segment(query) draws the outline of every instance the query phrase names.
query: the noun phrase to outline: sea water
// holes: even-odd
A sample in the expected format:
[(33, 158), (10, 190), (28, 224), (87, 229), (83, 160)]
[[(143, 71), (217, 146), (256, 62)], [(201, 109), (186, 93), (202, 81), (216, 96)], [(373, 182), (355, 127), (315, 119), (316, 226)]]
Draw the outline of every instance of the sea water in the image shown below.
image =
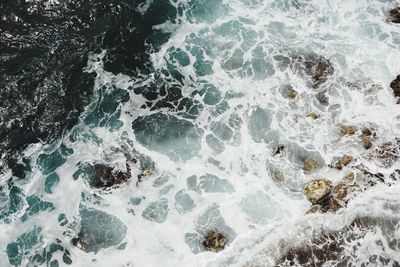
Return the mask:
[[(104, 65), (106, 50), (92, 52), (85, 71), (96, 75), (93, 99), (76, 125), (51, 144), (40, 143), (30, 145), (24, 152), (28, 170), (26, 179), (8, 182), (11, 172), (3, 173), (0, 197), (0, 266), (273, 266), (286, 248), (303, 245), (323, 231), (338, 231), (357, 218), (368, 217), (379, 218), (355, 241), (343, 244), (348, 266), (380, 266), (385, 263), (371, 261), (371, 257), (385, 257), (389, 266), (400, 262), (400, 225), (396, 221), (400, 218), (399, 184), (381, 184), (357, 196), (338, 214), (304, 215), (311, 206), (303, 194), (304, 185), (316, 177), (326, 177), (337, 183), (345, 174), (325, 167), (308, 174), (302, 169), (305, 158), (313, 158), (327, 165), (336, 157), (352, 153), (360, 163), (369, 164), (363, 156), (366, 152), (356, 137), (341, 138), (340, 127), (345, 124), (376, 129), (378, 143), (387, 142), (398, 136), (400, 111), (389, 87), (390, 82), (400, 73), (400, 27), (386, 21), (387, 13), (398, 1), (270, 0), (170, 0), (177, 17), (152, 28), (166, 38), (155, 38), (148, 50), (152, 71), (131, 75), (106, 71)], [(126, 155), (137, 159), (130, 182), (105, 193), (91, 187), (87, 166), (91, 164), (107, 164), (125, 171)], [(319, 88), (313, 87), (310, 78), (292, 68), (287, 60), (297, 54), (306, 55), (317, 54), (329, 59), (336, 72)], [(202, 245), (203, 236), (211, 229), (218, 229), (228, 236), (228, 246), (219, 253), (207, 252)], [(73, 245), (71, 240), (82, 231), (88, 241), (86, 251)], [(378, 85), (374, 90), (356, 90), (347, 83), (371, 82)], [(282, 143), (291, 149), (286, 157), (273, 157), (274, 150)], [(144, 167), (150, 168), (152, 173), (137, 183), (137, 176)], [(154, 1), (148, 0), (137, 8), (144, 14)], [(293, 101), (286, 97), (288, 87), (299, 93)], [(317, 111), (321, 117), (314, 121), (306, 115)], [(395, 170), (391, 169), (379, 169), (385, 176)], [(339, 261), (331, 261), (324, 266), (335, 266)], [(326, 101), (319, 100), (322, 93)]]

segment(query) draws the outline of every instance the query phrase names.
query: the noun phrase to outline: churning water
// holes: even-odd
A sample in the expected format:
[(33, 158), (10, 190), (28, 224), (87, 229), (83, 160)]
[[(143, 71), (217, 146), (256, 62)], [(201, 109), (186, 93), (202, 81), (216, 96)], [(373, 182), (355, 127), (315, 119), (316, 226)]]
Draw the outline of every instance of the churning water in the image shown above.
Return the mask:
[[(18, 179), (7, 169), (2, 173), (0, 199), (0, 266), (289, 266), (288, 252), (302, 254), (302, 260), (292, 262), (301, 266), (400, 266), (400, 184), (395, 181), (380, 183), (358, 194), (338, 213), (304, 215), (311, 206), (303, 194), (304, 184), (318, 177), (325, 177), (338, 183), (350, 168), (339, 171), (327, 167), (335, 158), (351, 153), (356, 162), (387, 177), (400, 167), (398, 162), (389, 167), (383, 167), (367, 157), (357, 135), (341, 137), (340, 127), (345, 124), (373, 128), (376, 132), (375, 145), (394, 140), (399, 135), (400, 111), (388, 84), (400, 73), (400, 26), (386, 22), (387, 12), (400, 2), (385, 0), (169, 0), (150, 0), (138, 4), (132, 0), (134, 10), (143, 16), (152, 9), (154, 20), (158, 21), (156, 9), (163, 9), (166, 18), (150, 26), (152, 34), (142, 40), (140, 22), (125, 23), (119, 37), (107, 37), (113, 45), (90, 51), (84, 72), (95, 75), (92, 100), (74, 125), (53, 142), (31, 143), (21, 154), (26, 171), (25, 179)], [(109, 54), (127, 37), (146, 42), (146, 66), (125, 67), (126, 60)], [(129, 181), (109, 190), (97, 189), (92, 179), (95, 164), (132, 172)], [(329, 61), (335, 71), (318, 86), (293, 60), (298, 56), (315, 59), (321, 56)], [(219, 253), (207, 252), (202, 245), (204, 235), (215, 228), (228, 236), (228, 245)], [(323, 164), (311, 173), (303, 170), (304, 160), (312, 158)], [(328, 255), (324, 261), (319, 261), (315, 247), (322, 247)], [(290, 150), (283, 156), (272, 156), (280, 144)], [(130, 51), (121, 49), (123, 57), (139, 57)], [(320, 117), (315, 120), (307, 115), (315, 111)], [(297, 96), (287, 97), (295, 89)]]

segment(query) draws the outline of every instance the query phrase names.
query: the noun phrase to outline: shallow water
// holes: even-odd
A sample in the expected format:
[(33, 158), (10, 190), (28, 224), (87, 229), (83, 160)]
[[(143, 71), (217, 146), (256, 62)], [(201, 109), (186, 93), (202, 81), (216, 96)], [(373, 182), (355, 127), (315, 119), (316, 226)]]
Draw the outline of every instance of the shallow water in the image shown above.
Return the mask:
[[(23, 153), (27, 169), (25, 179), (11, 179), (11, 170), (1, 175), (0, 230), (0, 266), (162, 266), (274, 266), (288, 248), (305, 245), (321, 233), (342, 231), (343, 235), (356, 235), (355, 241), (344, 242), (341, 257), (325, 262), (325, 266), (393, 266), (400, 263), (399, 185), (396, 181), (390, 184), (382, 183), (358, 195), (339, 214), (305, 215), (310, 206), (303, 193), (304, 184), (317, 177), (326, 177), (337, 183), (349, 169), (337, 171), (324, 166), (310, 173), (302, 169), (304, 162), (311, 157), (328, 166), (335, 158), (349, 153), (373, 171), (389, 176), (400, 163), (385, 169), (366, 159), (366, 153), (357, 136), (341, 137), (340, 128), (343, 124), (375, 128), (377, 135), (374, 145), (393, 140), (399, 133), (399, 109), (388, 85), (399, 74), (400, 42), (400, 27), (386, 22), (386, 14), (398, 1), (299, 1), (215, 0), (172, 1), (166, 7), (150, 0), (136, 5), (136, 11), (146, 14), (153, 7), (168, 8), (168, 15), (152, 28), (153, 34), (146, 39), (147, 67), (133, 71), (121, 61), (109, 66), (110, 48), (91, 52), (85, 72), (96, 74), (93, 99), (80, 117), (79, 122), (54, 142), (31, 144)], [(89, 165), (104, 164), (126, 170), (126, 156), (138, 159), (131, 167), (132, 175), (130, 182), (106, 192), (91, 187)], [(298, 55), (320, 55), (332, 62), (335, 72), (326, 82), (316, 88), (310, 78), (291, 64), (290, 59)], [(206, 252), (200, 243), (209, 229), (217, 229), (228, 235), (229, 245), (219, 253)], [(378, 85), (370, 90), (358, 90), (347, 84), (371, 81)], [(345, 228), (357, 218), (369, 218), (362, 229)], [(285, 156), (272, 156), (279, 143), (290, 148)], [(83, 250), (71, 241), (80, 234), (88, 241)], [(293, 100), (287, 98), (287, 94), (291, 87), (300, 94)], [(144, 168), (153, 170), (139, 182), (137, 177)], [(316, 121), (306, 116), (313, 110), (321, 115)], [(131, 26), (130, 32), (135, 35), (135, 25)]]

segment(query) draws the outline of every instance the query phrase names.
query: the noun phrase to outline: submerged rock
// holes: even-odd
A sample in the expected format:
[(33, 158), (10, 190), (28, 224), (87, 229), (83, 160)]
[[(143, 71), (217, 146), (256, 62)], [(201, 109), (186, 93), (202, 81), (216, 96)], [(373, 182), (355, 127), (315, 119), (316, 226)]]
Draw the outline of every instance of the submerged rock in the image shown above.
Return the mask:
[[(395, 80), (392, 81), (390, 85), (390, 86), (393, 91), (395, 97), (398, 98), (400, 97), (400, 75), (398, 75)], [(397, 103), (399, 103), (400, 100), (399, 99)]]
[(314, 159), (309, 159), (304, 162), (303, 170), (307, 171), (311, 171), (316, 169), (320, 166), (320, 162)]
[(224, 249), (227, 244), (228, 240), (227, 236), (224, 234), (215, 230), (210, 230), (204, 237), (202, 244), (206, 250), (208, 250), (214, 252), (218, 252)]
[(390, 14), (388, 18), (388, 21), (394, 23), (400, 23), (400, 7), (397, 7), (393, 9), (390, 12)]
[(120, 244), (125, 237), (127, 230), (127, 226), (114, 216), (99, 210), (91, 209), (82, 207), (80, 211), (81, 221), (79, 234), (71, 240), (72, 244), (86, 252), (97, 252), (102, 249), (111, 247)]
[(332, 182), (326, 179), (317, 179), (313, 181), (312, 180), (309, 184), (308, 183), (304, 189), (304, 191), (308, 200), (313, 204), (317, 204), (324, 198), (329, 195), (332, 189)]
[(342, 135), (354, 135), (355, 133), (355, 128), (352, 126), (342, 126), (341, 131)]

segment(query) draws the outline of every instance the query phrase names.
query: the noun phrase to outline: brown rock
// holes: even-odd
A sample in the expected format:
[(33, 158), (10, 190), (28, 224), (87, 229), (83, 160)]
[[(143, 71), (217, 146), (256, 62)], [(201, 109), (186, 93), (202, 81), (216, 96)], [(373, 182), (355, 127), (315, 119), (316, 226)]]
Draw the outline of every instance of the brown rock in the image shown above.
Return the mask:
[(346, 155), (344, 156), (338, 160), (338, 161), (335, 166), (338, 170), (341, 170), (343, 167), (348, 165), (353, 159), (353, 157), (349, 155)]
[(369, 149), (372, 147), (372, 141), (371, 137), (367, 136), (361, 136), (361, 140), (363, 144), (364, 148), (368, 150)]
[(318, 119), (320, 116), (321, 115), (316, 112), (311, 112), (306, 116), (312, 118), (314, 120)]
[(355, 176), (353, 172), (346, 174), (342, 179), (343, 182), (347, 184), (354, 184), (355, 180)]
[(390, 12), (388, 19), (389, 22), (396, 23), (400, 23), (400, 7), (395, 7), (397, 8), (392, 9)]
[(322, 207), (319, 205), (314, 205), (305, 213), (308, 214), (322, 213)]
[(332, 192), (332, 196), (336, 199), (340, 201), (344, 200), (345, 198), (348, 194), (348, 188), (346, 184), (342, 182), (342, 183), (337, 184), (334, 188)]
[(350, 126), (342, 126), (341, 131), (342, 135), (351, 135), (355, 134), (355, 131), (354, 127)]
[(288, 92), (287, 97), (292, 100), (296, 98), (298, 96), (298, 92), (292, 89)]
[(317, 204), (325, 197), (330, 194), (330, 193), (332, 189), (332, 182), (326, 179), (317, 179), (310, 182), (310, 183), (305, 186), (304, 191), (307, 198), (313, 205)]
[(309, 159), (304, 162), (303, 170), (304, 169), (306, 171), (311, 171), (319, 167), (320, 165), (319, 161), (313, 159)]
[(226, 236), (224, 234), (214, 230), (211, 230), (206, 234), (202, 243), (205, 249), (214, 252), (218, 252), (224, 249), (227, 244), (228, 240)]
[(362, 131), (362, 135), (367, 136), (371, 136), (373, 133), (371, 129), (367, 128), (363, 128)]

